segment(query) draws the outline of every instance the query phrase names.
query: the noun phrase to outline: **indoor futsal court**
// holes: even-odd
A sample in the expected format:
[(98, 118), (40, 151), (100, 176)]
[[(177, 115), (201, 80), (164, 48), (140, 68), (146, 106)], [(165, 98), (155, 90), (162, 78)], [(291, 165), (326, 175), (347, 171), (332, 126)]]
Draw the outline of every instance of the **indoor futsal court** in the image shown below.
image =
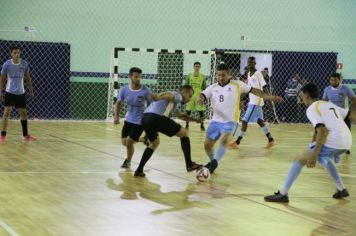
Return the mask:
[(86, 1), (35, 1), (1, 0), (0, 8), (0, 236), (90, 236), (198, 236), (202, 235), (231, 236), (287, 236), (356, 235), (356, 147), (356, 76), (356, 1), (225, 0), (221, 1), (126, 0)]

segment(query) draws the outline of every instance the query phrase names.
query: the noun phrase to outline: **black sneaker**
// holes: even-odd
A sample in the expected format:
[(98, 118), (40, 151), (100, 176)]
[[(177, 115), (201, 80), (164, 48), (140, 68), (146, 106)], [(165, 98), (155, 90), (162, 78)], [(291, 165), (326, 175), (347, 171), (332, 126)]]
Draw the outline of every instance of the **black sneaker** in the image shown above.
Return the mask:
[(289, 201), (288, 195), (287, 194), (285, 195), (281, 194), (279, 190), (278, 192), (274, 193), (274, 195), (265, 196), (264, 199), (265, 201), (270, 202), (279, 202), (288, 203)]
[(350, 151), (350, 150), (348, 150), (345, 152), (348, 156), (349, 155), (351, 154)]
[(131, 165), (131, 161), (129, 160), (124, 160), (123, 165), (122, 163), (121, 168), (128, 169), (129, 169)]
[(337, 190), (337, 191), (334, 195), (333, 193), (333, 198), (337, 199), (341, 199), (349, 196), (349, 194), (346, 188), (342, 190), (343, 191)]
[(205, 129), (204, 125), (201, 125), (200, 128), (201, 131), (205, 131)]
[(216, 159), (214, 159), (211, 161), (206, 165), (204, 166), (209, 169), (209, 170), (212, 175), (218, 166), (218, 163)]
[(143, 172), (138, 172), (137, 169), (134, 173), (134, 177), (145, 177), (145, 173)]
[(202, 167), (202, 165), (198, 164), (197, 164), (194, 162), (193, 161), (191, 166), (187, 166), (186, 168), (187, 172), (190, 172), (198, 169)]

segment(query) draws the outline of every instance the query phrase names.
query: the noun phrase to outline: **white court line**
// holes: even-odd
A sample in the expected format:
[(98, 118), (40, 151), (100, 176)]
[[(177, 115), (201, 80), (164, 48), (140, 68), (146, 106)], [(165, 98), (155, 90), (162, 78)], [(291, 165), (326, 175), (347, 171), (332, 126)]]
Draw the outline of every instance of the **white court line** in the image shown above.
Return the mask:
[(12, 236), (18, 236), (18, 234), (8, 225), (0, 219), (0, 226), (4, 229)]

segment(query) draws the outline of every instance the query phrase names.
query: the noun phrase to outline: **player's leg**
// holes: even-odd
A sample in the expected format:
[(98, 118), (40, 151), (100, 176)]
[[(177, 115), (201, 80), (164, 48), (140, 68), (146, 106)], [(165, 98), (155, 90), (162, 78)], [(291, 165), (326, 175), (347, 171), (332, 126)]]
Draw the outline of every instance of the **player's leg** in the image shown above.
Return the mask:
[(5, 106), (4, 109), (2, 120), (2, 128), (1, 133), (0, 142), (5, 142), (7, 138), (6, 139), (7, 132), (8, 122), (10, 114), (12, 110), (12, 107), (10, 106)]
[(340, 175), (333, 162), (332, 161), (333, 157), (340, 155), (346, 151), (344, 150), (338, 150), (330, 148), (323, 146), (321, 150), (319, 155), (318, 160), (320, 163), (327, 171), (334, 181), (336, 185), (337, 191), (333, 196), (333, 198), (339, 199), (350, 196), (344, 184)]
[[(205, 109), (206, 111), (205, 105), (203, 105), (197, 104), (196, 106), (197, 112), (198, 110), (199, 116), (200, 118), (204, 118), (205, 114)], [(201, 131), (205, 131), (204, 122), (202, 122), (200, 126)]]
[(154, 150), (159, 146), (160, 141), (158, 136), (157, 127), (158, 123), (159, 125), (159, 116), (154, 114), (146, 113), (143, 115), (142, 122), (142, 127), (146, 134), (149, 141), (149, 145), (145, 149), (141, 159), (139, 165), (135, 171), (134, 176), (139, 177), (145, 177), (144, 171), (144, 167), (153, 154)]
[(28, 141), (36, 141), (37, 139), (29, 134), (28, 131), (28, 122), (26, 106), (26, 101), (25, 94), (21, 95), (15, 95), (15, 106), (18, 110), (20, 115), (21, 124), (23, 136), (23, 140)]
[[(274, 140), (267, 126), (264, 122), (263, 117), (263, 113), (261, 113), (260, 117), (257, 121), (258, 125), (261, 127), (262, 131), (266, 136), (268, 140), (268, 142), (265, 148), (267, 149), (270, 148), (274, 145)], [(262, 112), (262, 109), (261, 110)]]
[(128, 163), (127, 158), (128, 160), (128, 156), (129, 150), (127, 149), (126, 142), (126, 141), (128, 137), (130, 128), (128, 123), (125, 120), (123, 127), (121, 131), (121, 137), (122, 145), (126, 146), (127, 154), (126, 158), (121, 166), (121, 168), (128, 168), (130, 167), (130, 163)]
[[(191, 116), (191, 110), (186, 110), (186, 114), (189, 116)], [(188, 129), (189, 129), (189, 121), (186, 121), (186, 125), (185, 128)]]
[(309, 157), (310, 150), (314, 147), (311, 145), (309, 149), (304, 152), (298, 157), (295, 160), (290, 168), (282, 188), (274, 194), (265, 197), (264, 200), (270, 202), (289, 202), (288, 193), (292, 185), (295, 181), (296, 180)]
[(130, 168), (131, 164), (131, 162), (134, 152), (134, 146), (135, 142), (138, 142), (140, 137), (143, 132), (143, 129), (141, 125), (133, 124), (125, 121), (125, 126), (126, 124), (129, 128), (128, 129), (128, 135), (125, 139), (125, 144), (127, 151), (127, 157), (121, 167), (124, 168)]
[[(180, 138), (181, 146), (181, 148), (183, 152), (186, 165), (186, 168), (188, 172), (195, 170), (201, 167), (202, 165), (197, 164), (191, 160), (191, 146), (190, 141), (189, 134), (188, 130), (182, 127), (171, 119), (169, 119), (170, 121), (169, 123), (167, 119), (167, 125), (163, 133), (171, 137), (173, 133), (175, 133), (174, 135)], [(180, 127), (178, 132), (175, 131), (178, 130), (178, 126)]]
[(239, 137), (235, 140), (237, 141), (231, 143), (230, 146), (232, 148), (238, 148), (244, 136), (246, 131), (247, 131), (248, 124), (251, 120), (252, 117), (253, 119), (254, 112), (257, 106), (250, 104), (252, 105), (248, 105), (248, 107), (242, 120), (242, 125), (239, 133)]
[(211, 121), (208, 126), (205, 139), (204, 146), (205, 151), (210, 161), (204, 166), (209, 169), (210, 173), (213, 173), (216, 168), (218, 164), (217, 160), (214, 160), (215, 152), (214, 147), (216, 143), (220, 137), (219, 122), (213, 121)]
[[(232, 134), (235, 130), (237, 125), (233, 122), (225, 123), (214, 122), (209, 131), (209, 128), (208, 128), (206, 140), (207, 147), (209, 148), (209, 144), (213, 147), (216, 141), (220, 138), (219, 146), (214, 154), (214, 157), (206, 166), (210, 171), (212, 174), (218, 166), (218, 162), (221, 161), (227, 150), (227, 147), (230, 142), (232, 138)], [(206, 152), (208, 153), (209, 149), (207, 150), (206, 148)], [(215, 135), (214, 134), (213, 130), (215, 131)], [(213, 128), (214, 128), (215, 125), (215, 130)], [(211, 153), (211, 148), (210, 151)]]
[(12, 110), (12, 108), (15, 104), (15, 102), (14, 95), (9, 93), (5, 92), (4, 99), (4, 110), (2, 120), (2, 128), (1, 133), (0, 142), (5, 142), (7, 138), (6, 139), (7, 132), (8, 122), (10, 114)]

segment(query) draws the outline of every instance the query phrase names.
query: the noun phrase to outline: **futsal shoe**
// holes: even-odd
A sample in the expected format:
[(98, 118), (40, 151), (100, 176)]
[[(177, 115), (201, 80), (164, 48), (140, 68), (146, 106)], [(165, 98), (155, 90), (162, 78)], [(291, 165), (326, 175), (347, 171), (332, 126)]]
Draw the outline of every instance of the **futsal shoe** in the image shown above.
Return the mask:
[(0, 138), (0, 142), (6, 142), (7, 140), (7, 136), (5, 136), (1, 135)]
[(348, 150), (345, 152), (348, 156), (349, 155), (351, 154), (350, 151), (350, 150)]
[(128, 169), (131, 167), (131, 161), (129, 160), (124, 160), (123, 165), (122, 163), (121, 168)]
[(269, 149), (275, 145), (275, 142), (272, 138), (272, 140), (268, 142), (265, 148), (265, 149)]
[(190, 172), (198, 169), (202, 167), (202, 165), (198, 164), (195, 163), (195, 162), (191, 162), (193, 163), (189, 166), (186, 166), (187, 173), (188, 172)]
[(218, 166), (218, 163), (216, 159), (214, 159), (211, 161), (206, 165), (204, 166), (209, 169), (209, 170), (212, 175)]
[(337, 191), (333, 196), (333, 198), (338, 199), (342, 199), (349, 196), (349, 194), (346, 188), (342, 190), (343, 191), (337, 190)]
[(134, 177), (145, 177), (145, 173), (144, 172), (140, 172), (136, 171), (134, 173)]
[(288, 203), (289, 201), (288, 195), (287, 194), (285, 195), (281, 194), (280, 191), (277, 192), (272, 195), (266, 196), (264, 198), (265, 201), (270, 202), (275, 202)]
[(229, 145), (230, 148), (234, 149), (238, 149), (239, 147), (239, 142), (238, 144), (235, 140), (233, 143), (232, 141)]
[(24, 135), (22, 139), (24, 140), (22, 141), (37, 141), (37, 138), (33, 136), (29, 135), (25, 136)]

